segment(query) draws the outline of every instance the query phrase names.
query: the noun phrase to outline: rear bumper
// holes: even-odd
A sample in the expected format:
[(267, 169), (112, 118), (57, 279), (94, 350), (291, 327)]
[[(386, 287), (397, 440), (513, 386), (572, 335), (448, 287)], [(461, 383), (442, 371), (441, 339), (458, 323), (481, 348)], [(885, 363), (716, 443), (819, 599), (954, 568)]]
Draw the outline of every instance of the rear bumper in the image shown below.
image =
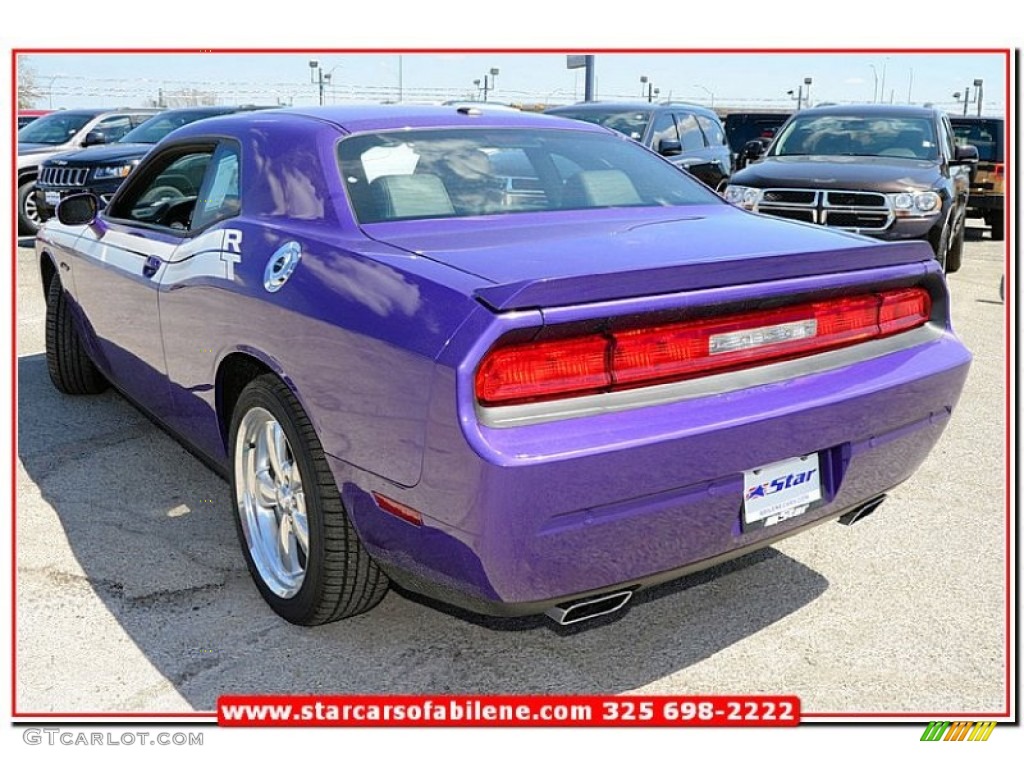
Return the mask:
[[(434, 413), (421, 483), (406, 490), (369, 478), (343, 486), (344, 497), (358, 531), (371, 554), (405, 586), (481, 613), (508, 615), (539, 612), (553, 604), (619, 587), (645, 587), (737, 557), (849, 510), (901, 483), (919, 466), (939, 438), (960, 395), (971, 356), (952, 334), (942, 330), (932, 342), (842, 368), (728, 393), (590, 417), (500, 429), (474, 425), (459, 429), (457, 413)], [(811, 452), (820, 453), (824, 496), (802, 515), (767, 528), (745, 530), (742, 521), (743, 471)], [(375, 489), (422, 512), (425, 522), (421, 528), (380, 512), (369, 492)], [(351, 468), (331, 458), (336, 477), (352, 477)]]

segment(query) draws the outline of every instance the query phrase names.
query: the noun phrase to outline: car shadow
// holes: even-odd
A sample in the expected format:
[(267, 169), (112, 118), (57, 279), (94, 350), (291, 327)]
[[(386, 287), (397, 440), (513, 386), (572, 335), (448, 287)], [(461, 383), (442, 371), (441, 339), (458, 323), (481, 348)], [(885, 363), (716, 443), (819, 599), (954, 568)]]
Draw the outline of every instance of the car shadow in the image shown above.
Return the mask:
[[(675, 690), (707, 686), (707, 680), (684, 681), (688, 667), (747, 639), (816, 600), (829, 585), (824, 576), (771, 548), (640, 594), (620, 613), (564, 629), (541, 617), (499, 620), (479, 617), (395, 590), (372, 612), (327, 626), (301, 629), (282, 621), (262, 602), (245, 569), (231, 515), (228, 485), (115, 393), (76, 399), (58, 394), (49, 382), (43, 354), (18, 359), (19, 490), (17, 551), (18, 583), (17, 699), (19, 712), (179, 712), (186, 707), (211, 712), (219, 695), (230, 692), (299, 693), (600, 693), (632, 691), (670, 676), (683, 676)], [(91, 663), (113, 646), (121, 656)], [(136, 659), (132, 644), (159, 675)], [(54, 654), (54, 643), (74, 650)], [(51, 543), (65, 538), (71, 551)]]
[(20, 236), (20, 234), (17, 238), (17, 246), (21, 248), (30, 248), (34, 247), (35, 241), (35, 236)]

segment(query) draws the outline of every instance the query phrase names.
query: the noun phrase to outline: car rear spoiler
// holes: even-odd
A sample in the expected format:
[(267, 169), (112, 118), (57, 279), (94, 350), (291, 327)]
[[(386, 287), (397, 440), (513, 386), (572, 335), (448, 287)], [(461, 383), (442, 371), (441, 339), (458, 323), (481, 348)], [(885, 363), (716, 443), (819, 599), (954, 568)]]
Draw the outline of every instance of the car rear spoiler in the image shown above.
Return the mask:
[(921, 240), (816, 252), (746, 256), (732, 259), (628, 271), (528, 280), (480, 288), (473, 293), (476, 299), (495, 312), (564, 306), (720, 287), (743, 282), (762, 282), (814, 275), (829, 274), (932, 261), (934, 257), (931, 246)]

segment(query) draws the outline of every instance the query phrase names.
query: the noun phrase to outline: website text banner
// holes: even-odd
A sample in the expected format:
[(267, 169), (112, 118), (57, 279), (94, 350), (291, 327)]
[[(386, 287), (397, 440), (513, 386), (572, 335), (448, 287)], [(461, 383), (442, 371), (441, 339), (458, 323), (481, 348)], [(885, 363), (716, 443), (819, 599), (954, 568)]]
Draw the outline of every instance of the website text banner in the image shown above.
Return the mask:
[(417, 695), (377, 696), (373, 695), (289, 696), (232, 695), (220, 697), (217, 706), (218, 723), (222, 726), (427, 727), (491, 727), (726, 726), (784, 727), (798, 725), (800, 720), (800, 702), (797, 696), (555, 696), (540, 695), (436, 696)]

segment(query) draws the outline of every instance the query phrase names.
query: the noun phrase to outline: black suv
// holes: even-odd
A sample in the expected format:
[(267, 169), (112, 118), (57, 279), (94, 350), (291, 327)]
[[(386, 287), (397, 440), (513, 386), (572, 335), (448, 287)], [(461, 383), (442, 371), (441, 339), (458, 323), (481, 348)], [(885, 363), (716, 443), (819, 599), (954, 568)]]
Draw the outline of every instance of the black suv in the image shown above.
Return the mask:
[(970, 171), (979, 154), (973, 146), (956, 145), (948, 116), (936, 109), (919, 107), (883, 105), (848, 105), (813, 108), (799, 111), (779, 130), (763, 158), (733, 175), (725, 192), (726, 200), (749, 210), (860, 233), (885, 240), (927, 239), (947, 272), (956, 272), (961, 265)]
[(105, 205), (128, 175), (153, 146), (176, 128), (201, 119), (257, 108), (253, 107), (212, 106), (169, 110), (152, 117), (112, 143), (57, 155), (42, 163), (35, 188), (37, 214), (41, 222), (53, 217), (57, 203), (67, 195), (80, 192), (92, 192)]
[(675, 103), (664, 104), (587, 102), (570, 106), (548, 109), (545, 113), (596, 124), (615, 130), (640, 142), (687, 171), (713, 189), (717, 189), (729, 177), (732, 161), (723, 126), (715, 113), (698, 105)]
[(49, 158), (68, 151), (115, 141), (160, 111), (148, 108), (124, 109), (92, 109), (60, 110), (43, 116), (19, 130), (17, 151), (18, 223), (19, 234), (34, 235), (40, 225), (34, 188), (40, 165)]
[(968, 206), (968, 216), (983, 218), (991, 229), (991, 239), (999, 241), (1004, 239), (1005, 132), (1003, 118), (956, 116), (949, 116), (957, 143), (975, 146), (978, 152), (979, 161), (971, 178)]

